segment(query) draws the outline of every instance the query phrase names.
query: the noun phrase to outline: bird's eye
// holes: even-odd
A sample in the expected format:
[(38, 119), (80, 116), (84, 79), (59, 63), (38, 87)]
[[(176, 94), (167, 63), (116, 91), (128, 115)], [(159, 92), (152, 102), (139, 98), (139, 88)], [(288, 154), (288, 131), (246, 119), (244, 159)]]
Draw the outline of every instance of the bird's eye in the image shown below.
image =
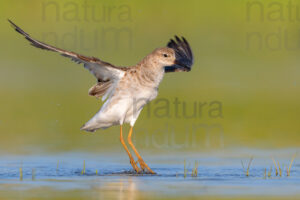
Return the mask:
[(168, 54), (163, 54), (164, 57), (168, 57)]

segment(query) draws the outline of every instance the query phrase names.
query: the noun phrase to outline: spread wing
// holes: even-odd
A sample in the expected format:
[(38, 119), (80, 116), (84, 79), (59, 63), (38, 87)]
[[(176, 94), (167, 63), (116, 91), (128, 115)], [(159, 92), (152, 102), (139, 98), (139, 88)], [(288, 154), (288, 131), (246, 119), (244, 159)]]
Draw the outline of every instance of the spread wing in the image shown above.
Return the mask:
[(97, 78), (98, 82), (103, 82), (119, 80), (123, 75), (127, 68), (125, 67), (117, 67), (109, 63), (100, 60), (100, 59), (93, 57), (89, 57), (85, 56), (69, 51), (64, 50), (44, 43), (34, 39), (28, 34), (15, 24), (12, 21), (8, 20), (16, 31), (21, 34), (30, 42), (32, 46), (42, 49), (57, 52), (61, 54), (63, 56), (71, 58), (71, 60), (75, 61), (77, 63), (83, 63), (85, 68), (87, 69)]

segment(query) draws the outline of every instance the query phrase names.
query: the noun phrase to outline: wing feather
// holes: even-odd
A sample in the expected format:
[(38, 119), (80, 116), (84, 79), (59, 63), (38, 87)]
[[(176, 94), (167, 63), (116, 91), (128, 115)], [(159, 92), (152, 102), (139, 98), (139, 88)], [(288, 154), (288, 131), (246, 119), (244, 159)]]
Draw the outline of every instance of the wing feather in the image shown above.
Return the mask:
[(52, 46), (39, 41), (33, 38), (10, 20), (8, 20), (12, 26), (17, 32), (21, 34), (30, 42), (32, 46), (45, 50), (47, 50), (60, 53), (63, 56), (71, 58), (71, 60), (79, 64), (83, 63), (85, 68), (87, 69), (97, 78), (98, 82), (112, 80), (120, 79), (124, 73), (127, 69), (126, 67), (117, 67), (111, 64), (94, 57), (89, 57), (82, 55), (76, 53), (71, 51), (68, 51)]

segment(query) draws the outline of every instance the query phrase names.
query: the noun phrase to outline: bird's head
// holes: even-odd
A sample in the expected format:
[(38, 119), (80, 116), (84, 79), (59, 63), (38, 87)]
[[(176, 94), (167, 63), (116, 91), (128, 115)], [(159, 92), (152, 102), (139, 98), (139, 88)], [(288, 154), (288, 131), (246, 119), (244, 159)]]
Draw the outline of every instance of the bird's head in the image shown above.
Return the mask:
[(185, 38), (180, 39), (176, 36), (175, 35), (175, 40), (171, 39), (169, 43), (168, 42), (167, 47), (158, 48), (154, 50), (151, 54), (148, 55), (144, 61), (146, 60), (151, 63), (154, 64), (149, 66), (162, 69), (166, 72), (173, 72), (190, 71), (193, 63), (193, 55), (190, 47), (188, 43)]
[(172, 48), (164, 47), (162, 48), (158, 48), (153, 51), (149, 56), (151, 57), (151, 61), (155, 63), (155, 66), (162, 68), (166, 67), (164, 66), (169, 66), (174, 65), (176, 61), (176, 57), (175, 52)]

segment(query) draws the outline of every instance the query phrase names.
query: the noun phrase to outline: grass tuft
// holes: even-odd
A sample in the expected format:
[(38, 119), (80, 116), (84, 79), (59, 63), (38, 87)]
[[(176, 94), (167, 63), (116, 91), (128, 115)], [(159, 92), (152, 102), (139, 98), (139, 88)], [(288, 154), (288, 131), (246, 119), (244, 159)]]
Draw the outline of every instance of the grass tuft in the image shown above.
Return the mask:
[(20, 178), (19, 176), (20, 181), (24, 180), (23, 179), (23, 172), (22, 165), (19, 169)]
[(277, 177), (278, 175), (278, 167), (274, 159), (275, 158), (272, 158), (275, 168), (275, 173)]
[(21, 160), (21, 164), (19, 170), (19, 180), (22, 181), (23, 179), (23, 163)]
[(279, 173), (280, 178), (282, 175), (282, 169), (278, 160), (277, 165), (278, 163)]
[(242, 166), (245, 173), (247, 177), (249, 176), (250, 168), (252, 162), (254, 158), (252, 157), (254, 156), (252, 156), (249, 161), (247, 168), (246, 170), (245, 167), (243, 163), (243, 161), (241, 161)]
[(271, 164), (270, 170), (268, 172), (268, 177), (270, 178), (272, 174), (272, 166)]
[(59, 169), (59, 161), (58, 159), (56, 169), (56, 173), (58, 173)]
[(195, 161), (195, 165), (192, 171), (192, 175), (193, 177), (197, 177), (198, 175), (198, 161)]
[(186, 160), (184, 160), (184, 178), (186, 178), (188, 170), (187, 171)]
[(82, 175), (86, 174), (85, 173), (85, 159), (83, 162), (83, 168), (81, 172)]
[(32, 179), (34, 182), (36, 175), (36, 171), (33, 167), (32, 172)]
[(292, 165), (296, 157), (296, 155), (295, 153), (290, 162), (289, 168), (288, 166), (287, 170), (287, 176), (290, 176), (290, 173)]

